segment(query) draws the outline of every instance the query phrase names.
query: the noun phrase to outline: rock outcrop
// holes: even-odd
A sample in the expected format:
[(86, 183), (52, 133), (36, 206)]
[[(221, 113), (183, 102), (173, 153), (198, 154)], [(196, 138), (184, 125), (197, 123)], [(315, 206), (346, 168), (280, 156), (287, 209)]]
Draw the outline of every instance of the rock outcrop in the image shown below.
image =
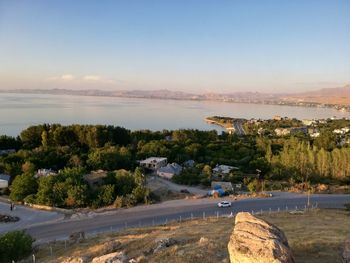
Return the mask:
[(228, 249), (231, 263), (293, 263), (295, 262), (290, 248), (287, 239), (282, 231), (277, 227), (261, 219), (255, 217), (249, 213), (242, 212), (237, 214), (235, 222), (235, 226), (228, 245)]
[(70, 257), (66, 258), (66, 259), (61, 262), (63, 263), (85, 263), (89, 262), (87, 258), (83, 257)]
[(102, 249), (100, 251), (101, 254), (108, 254), (114, 252), (118, 251), (116, 250), (121, 250), (122, 245), (120, 241), (116, 240), (111, 240), (104, 243)]
[(156, 247), (153, 252), (156, 253), (168, 247), (172, 246), (178, 242), (175, 239), (171, 238), (164, 238), (162, 239), (156, 240)]
[(343, 263), (350, 263), (350, 235), (344, 242), (344, 247), (342, 255), (342, 259)]
[(124, 252), (120, 251), (122, 252), (116, 252), (108, 254), (98, 257), (93, 258), (92, 263), (124, 263), (126, 262), (126, 258)]

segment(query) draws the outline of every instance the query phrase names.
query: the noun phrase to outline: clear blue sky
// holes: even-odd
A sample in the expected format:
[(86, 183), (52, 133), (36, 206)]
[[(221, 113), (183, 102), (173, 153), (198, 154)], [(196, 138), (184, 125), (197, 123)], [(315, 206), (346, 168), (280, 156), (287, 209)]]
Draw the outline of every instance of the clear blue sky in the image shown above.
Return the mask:
[(30, 1), (0, 0), (0, 89), (13, 88), (53, 88), (156, 89), (164, 88), (188, 91), (243, 91), (278, 92), (341, 86), (350, 83), (350, 0), (303, 0), (249, 1), (161, 0), (90, 1), (86, 0), (42, 0)]

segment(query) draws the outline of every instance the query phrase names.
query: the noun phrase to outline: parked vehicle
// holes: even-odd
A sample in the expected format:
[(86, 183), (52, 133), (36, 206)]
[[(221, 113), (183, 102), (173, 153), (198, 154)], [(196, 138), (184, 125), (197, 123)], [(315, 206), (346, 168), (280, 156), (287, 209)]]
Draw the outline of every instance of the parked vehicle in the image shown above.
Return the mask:
[(218, 206), (218, 207), (222, 208), (227, 207), (231, 207), (231, 202), (227, 201), (222, 201), (217, 204)]

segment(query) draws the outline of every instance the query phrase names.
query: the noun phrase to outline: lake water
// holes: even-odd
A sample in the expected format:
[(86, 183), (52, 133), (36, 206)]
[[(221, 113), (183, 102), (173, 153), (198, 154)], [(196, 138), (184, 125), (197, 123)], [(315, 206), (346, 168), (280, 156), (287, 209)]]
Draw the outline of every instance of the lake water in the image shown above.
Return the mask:
[(294, 117), (299, 119), (328, 118), (335, 116), (339, 118), (345, 117), (350, 118), (350, 113), (327, 108), (316, 108), (270, 105), (247, 104), (206, 101), (186, 101), (105, 97), (74, 96), (64, 95), (15, 94), (14, 94), (0, 93), (0, 134), (17, 135), (24, 129), (31, 125), (46, 123), (76, 124), (106, 124), (122, 126), (130, 130), (145, 129), (155, 130), (189, 128), (208, 130), (216, 129), (222, 131), (220, 127), (208, 124), (204, 121), (204, 117), (215, 115), (242, 118), (257, 118), (268, 119), (276, 115)]

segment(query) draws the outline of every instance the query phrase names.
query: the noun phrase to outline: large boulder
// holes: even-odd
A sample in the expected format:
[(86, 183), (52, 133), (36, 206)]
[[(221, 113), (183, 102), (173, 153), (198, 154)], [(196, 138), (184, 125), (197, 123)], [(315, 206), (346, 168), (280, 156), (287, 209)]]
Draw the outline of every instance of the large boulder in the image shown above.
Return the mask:
[(122, 252), (116, 252), (108, 254), (98, 257), (93, 258), (92, 263), (122, 263), (126, 262), (126, 258), (124, 252), (120, 251)]
[(242, 212), (237, 214), (235, 222), (235, 226), (228, 245), (228, 249), (231, 263), (295, 263), (294, 259), (286, 237), (282, 231), (277, 227), (261, 219), (255, 217), (249, 213), (245, 212)]
[(178, 242), (175, 239), (171, 238), (164, 238), (156, 240), (156, 246), (153, 252), (156, 253), (168, 247), (175, 245)]
[(343, 263), (350, 263), (350, 235), (344, 242), (344, 249), (342, 255), (342, 259)]
[(61, 262), (64, 263), (87, 263), (88, 261), (89, 260), (85, 257), (69, 257), (65, 259)]
[(103, 254), (108, 254), (116, 251), (121, 249), (122, 245), (120, 241), (116, 240), (111, 240), (104, 243), (103, 246), (100, 251), (102, 255)]

